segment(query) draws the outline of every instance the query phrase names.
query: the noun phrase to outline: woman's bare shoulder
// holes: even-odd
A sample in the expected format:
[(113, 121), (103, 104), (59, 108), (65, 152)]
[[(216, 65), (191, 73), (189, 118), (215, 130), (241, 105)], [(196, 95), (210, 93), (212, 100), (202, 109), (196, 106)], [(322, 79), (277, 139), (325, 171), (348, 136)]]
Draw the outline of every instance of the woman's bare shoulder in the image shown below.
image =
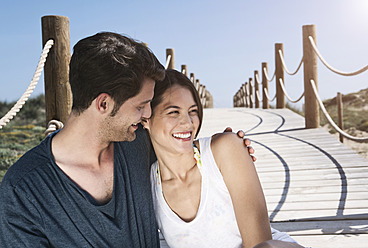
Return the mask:
[(240, 146), (245, 148), (242, 138), (240, 138), (237, 134), (229, 132), (226, 132), (218, 134), (212, 136), (211, 144), (211, 148), (213, 151), (216, 150), (220, 150), (220, 151), (224, 149), (227, 150), (228, 150), (235, 147), (233, 146)]
[(245, 159), (250, 156), (246, 147), (243, 142), (243, 139), (238, 136), (234, 133), (221, 133), (212, 138), (211, 145), (211, 149), (216, 162), (220, 170), (222, 170), (223, 166), (230, 166), (229, 160), (233, 160), (235, 157), (238, 158)]

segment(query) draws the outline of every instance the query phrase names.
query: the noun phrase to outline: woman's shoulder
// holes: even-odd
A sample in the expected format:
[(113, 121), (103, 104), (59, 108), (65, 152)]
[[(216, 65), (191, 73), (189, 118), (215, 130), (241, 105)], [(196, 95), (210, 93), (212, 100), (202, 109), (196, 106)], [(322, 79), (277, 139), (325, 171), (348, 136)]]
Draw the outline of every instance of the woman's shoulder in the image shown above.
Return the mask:
[(211, 139), (211, 147), (213, 151), (220, 150), (220, 151), (225, 149), (226, 150), (230, 150), (236, 146), (242, 145), (243, 147), (243, 140), (237, 134), (230, 132), (223, 132), (225, 133), (221, 133), (213, 135)]
[(246, 158), (242, 156), (247, 156), (248, 153), (244, 144), (243, 139), (239, 137), (234, 133), (222, 133), (216, 135), (212, 137), (211, 146), (212, 153), (215, 160), (218, 166), (221, 171), (223, 166), (230, 166), (228, 161), (232, 161), (235, 157), (241, 158), (239, 157)]

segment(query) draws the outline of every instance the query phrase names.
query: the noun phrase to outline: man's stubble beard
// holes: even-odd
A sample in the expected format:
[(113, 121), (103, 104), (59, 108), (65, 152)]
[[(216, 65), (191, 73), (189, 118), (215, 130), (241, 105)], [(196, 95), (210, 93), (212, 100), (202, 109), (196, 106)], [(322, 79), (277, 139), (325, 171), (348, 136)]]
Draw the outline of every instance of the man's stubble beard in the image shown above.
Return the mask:
[(100, 135), (102, 136), (101, 138), (107, 140), (105, 141), (114, 142), (120, 142), (125, 141), (129, 142), (134, 141), (136, 137), (136, 133), (134, 131), (133, 133), (129, 130), (131, 126), (132, 125), (122, 124), (121, 123), (118, 125), (116, 120), (111, 120), (111, 116), (110, 118), (106, 120), (100, 129)]

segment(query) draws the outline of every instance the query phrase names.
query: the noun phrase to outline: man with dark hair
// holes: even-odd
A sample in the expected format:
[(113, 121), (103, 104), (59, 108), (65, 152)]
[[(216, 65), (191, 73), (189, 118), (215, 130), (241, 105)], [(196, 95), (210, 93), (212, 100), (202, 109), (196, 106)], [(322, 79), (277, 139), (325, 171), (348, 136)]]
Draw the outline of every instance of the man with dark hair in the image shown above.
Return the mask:
[(70, 83), (73, 96), (73, 104), (71, 113), (63, 129), (50, 135), (39, 145), (29, 151), (10, 167), (0, 186), (0, 247), (159, 247), (159, 239), (151, 195), (149, 175), (154, 156), (147, 132), (143, 130), (139, 122), (151, 116), (150, 103), (153, 97), (155, 82), (164, 79), (165, 70), (151, 51), (144, 45), (122, 35), (104, 32), (80, 40), (74, 47), (74, 51), (70, 63)]
[(28, 152), (9, 169), (1, 184), (0, 193), (0, 242), (2, 247), (160, 247), (150, 191), (149, 170), (151, 148), (147, 135), (138, 124), (145, 118), (149, 118), (151, 114), (150, 104), (156, 80), (163, 80), (165, 72), (164, 68), (146, 46), (126, 37), (113, 33), (99, 33), (80, 41), (75, 45), (70, 64), (70, 81), (73, 97), (72, 111), (63, 129), (50, 135), (39, 145)]

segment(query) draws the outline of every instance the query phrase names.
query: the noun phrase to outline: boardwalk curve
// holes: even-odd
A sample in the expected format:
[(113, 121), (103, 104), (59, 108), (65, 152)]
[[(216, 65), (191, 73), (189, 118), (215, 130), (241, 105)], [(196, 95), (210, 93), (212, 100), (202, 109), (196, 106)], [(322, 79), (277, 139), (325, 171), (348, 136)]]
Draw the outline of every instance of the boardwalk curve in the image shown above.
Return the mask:
[(252, 145), (256, 150), (257, 161), (256, 166), (265, 194), (272, 226), (282, 231), (286, 231), (303, 245), (314, 247), (368, 247), (368, 161), (337, 140), (324, 129), (304, 129), (304, 118), (288, 109), (260, 109), (231, 108), (227, 109), (205, 109), (203, 126), (199, 137), (211, 135), (215, 132), (222, 132), (227, 126), (231, 126), (235, 132), (239, 129), (245, 130), (247, 138), (252, 139)]

